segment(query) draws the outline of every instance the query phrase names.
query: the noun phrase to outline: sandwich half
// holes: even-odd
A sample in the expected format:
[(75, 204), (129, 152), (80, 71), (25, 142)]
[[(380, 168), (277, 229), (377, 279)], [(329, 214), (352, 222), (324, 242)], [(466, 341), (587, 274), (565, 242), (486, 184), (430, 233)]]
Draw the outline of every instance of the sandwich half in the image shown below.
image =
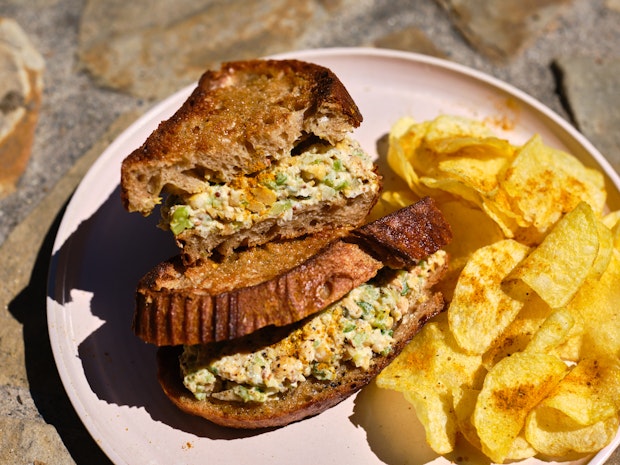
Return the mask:
[(148, 215), (161, 202), (162, 228), (171, 230), (182, 250), (184, 262), (189, 264), (207, 258), (215, 252), (226, 257), (239, 247), (263, 244), (275, 239), (293, 238), (328, 228), (354, 228), (361, 225), (377, 199), (382, 182), (371, 159), (350, 135), (363, 119), (359, 110), (340, 80), (328, 69), (314, 64), (293, 60), (251, 60), (223, 64), (220, 70), (207, 72), (201, 77), (195, 90), (171, 118), (161, 123), (145, 142), (124, 160), (121, 170), (121, 198), (126, 209)]
[(444, 308), (443, 297), (432, 288), (443, 276), (447, 267), (447, 256), (442, 249), (451, 239), (450, 227), (429, 197), (417, 203), (353, 230), (296, 239), (270, 244), (268, 254), (272, 259), (245, 278), (234, 271), (265, 256), (265, 246), (247, 249), (220, 261), (208, 260), (195, 265), (187, 265), (177, 259), (164, 262), (146, 275), (138, 285), (133, 331), (144, 340), (158, 345), (158, 377), (165, 394), (182, 410), (224, 426), (239, 428), (256, 428), (280, 426), (317, 414), (347, 398), (365, 385), (391, 361), (426, 322)]

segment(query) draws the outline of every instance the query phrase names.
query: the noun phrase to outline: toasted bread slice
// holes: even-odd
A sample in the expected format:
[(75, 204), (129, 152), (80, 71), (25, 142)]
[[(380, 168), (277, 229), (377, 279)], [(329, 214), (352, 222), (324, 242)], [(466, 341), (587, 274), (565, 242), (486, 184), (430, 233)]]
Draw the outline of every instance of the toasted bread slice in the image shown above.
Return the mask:
[[(357, 245), (341, 241), (329, 242), (320, 237), (308, 237), (301, 239), (246, 251), (218, 266), (215, 262), (209, 261), (188, 269), (178, 257), (160, 264), (139, 283), (133, 331), (144, 341), (158, 345), (201, 344), (240, 337), (268, 325), (284, 326), (299, 320), (343, 296), (352, 288), (370, 279), (384, 265)], [(265, 255), (269, 278), (253, 285), (246, 285), (256, 273), (265, 268), (260, 260)], [(291, 269), (285, 267), (294, 256), (306, 259)], [(243, 273), (245, 264), (259, 266), (246, 277)], [(311, 251), (325, 243), (324, 248), (311, 255)]]
[(432, 286), (444, 275), (445, 267), (437, 267), (428, 279), (422, 293), (411, 296), (409, 310), (394, 329), (394, 343), (388, 355), (377, 355), (372, 358), (368, 369), (356, 367), (350, 362), (341, 365), (334, 380), (328, 381), (309, 377), (295, 388), (285, 392), (276, 399), (263, 402), (237, 402), (225, 401), (210, 397), (199, 401), (184, 387), (178, 359), (182, 348), (174, 347), (163, 347), (158, 350), (157, 357), (159, 381), (165, 393), (179, 409), (193, 415), (201, 416), (219, 425), (236, 428), (261, 428), (282, 426), (319, 413), (339, 403), (366, 385), (401, 352), (404, 347), (426, 322), (443, 309), (444, 303), (442, 296), (432, 291)]
[[(121, 198), (126, 210), (148, 214), (167, 195), (167, 204), (163, 210), (162, 226), (173, 231), (187, 264), (205, 258), (215, 250), (227, 256), (237, 247), (262, 244), (277, 238), (292, 238), (328, 227), (358, 227), (376, 202), (380, 187), (380, 179), (373, 164), (356, 143), (346, 137), (363, 120), (359, 110), (343, 85), (330, 70), (314, 64), (293, 60), (251, 60), (223, 64), (220, 70), (206, 72), (189, 98), (171, 118), (161, 123), (142, 145), (124, 160), (121, 169)], [(302, 163), (318, 163), (314, 154), (322, 156), (321, 165), (338, 165), (328, 173), (311, 165), (307, 171)], [(312, 160), (299, 155), (309, 150)], [(292, 181), (296, 175), (294, 186), (279, 183)], [(342, 179), (342, 173), (347, 173), (348, 179)]]
[(296, 322), (338, 300), (355, 287), (367, 281), (387, 264), (397, 268), (411, 265), (438, 250), (450, 241), (452, 231), (430, 197), (413, 204), (349, 233), (345, 230), (336, 230), (291, 241), (275, 242), (243, 251), (221, 261), (209, 260), (194, 266), (185, 266), (179, 256), (164, 262), (145, 275), (138, 285), (133, 327), (136, 334), (144, 341), (158, 345), (200, 344), (241, 337), (268, 325), (283, 326)]
[(362, 122), (362, 115), (342, 83), (331, 71), (321, 66), (294, 60), (251, 60), (223, 64), (219, 71), (207, 71), (200, 79), (196, 88), (188, 99), (173, 116), (158, 127), (140, 148), (136, 149), (122, 164), (122, 200), (128, 210), (147, 214), (159, 203), (161, 190), (166, 186), (188, 193), (199, 192), (203, 179), (210, 179), (216, 182), (227, 182), (240, 175), (248, 175), (262, 170), (281, 158), (289, 156), (294, 147), (313, 134), (334, 144)]

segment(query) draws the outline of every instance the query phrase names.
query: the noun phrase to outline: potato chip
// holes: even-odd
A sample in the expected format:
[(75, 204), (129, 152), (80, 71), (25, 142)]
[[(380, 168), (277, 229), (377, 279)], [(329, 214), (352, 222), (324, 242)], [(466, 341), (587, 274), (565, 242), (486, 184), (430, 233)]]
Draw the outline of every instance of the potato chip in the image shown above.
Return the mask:
[(512, 298), (503, 291), (501, 284), (503, 280), (528, 253), (529, 247), (509, 239), (500, 241), (477, 250), (462, 270), (456, 285), (453, 298), (448, 309), (448, 318), (451, 330), (460, 347), (472, 354), (483, 354), (507, 326), (512, 322), (523, 305), (523, 302)]
[(575, 314), (567, 308), (560, 308), (552, 311), (536, 331), (524, 351), (532, 353), (543, 353), (554, 355), (567, 362), (578, 362), (580, 355), (580, 351), (583, 339), (584, 328), (580, 316)]
[(614, 253), (606, 270), (599, 279), (587, 279), (566, 307), (579, 316), (584, 326), (583, 344), (581, 350), (583, 356), (594, 356), (598, 354), (608, 354), (620, 357), (620, 303), (620, 253)]
[(424, 425), (428, 442), (436, 452), (445, 453), (453, 448), (457, 432), (495, 462), (521, 460), (539, 454), (563, 461), (602, 449), (619, 430), (620, 393), (620, 209), (603, 215), (606, 199), (604, 176), (569, 154), (545, 145), (538, 134), (519, 147), (495, 136), (484, 123), (453, 116), (442, 116), (419, 124), (408, 117), (398, 121), (390, 131), (388, 160), (394, 172), (406, 182), (411, 192), (387, 189), (376, 210), (403, 206), (424, 195), (433, 195), (452, 227), (455, 240), (446, 248), (451, 258), (447, 276), (438, 286), (449, 302), (449, 309), (415, 337), (404, 356), (379, 375), (383, 387), (402, 391)]
[(616, 250), (620, 251), (620, 210), (617, 210), (606, 215), (602, 218), (602, 222), (611, 230), (612, 236), (613, 245)]
[(456, 432), (456, 420), (453, 407), (452, 392), (463, 387), (479, 387), (485, 372), (482, 368), (480, 357), (464, 354), (459, 348), (450, 334), (445, 318), (427, 324), (393, 362), (379, 374), (376, 380), (377, 386), (403, 392), (406, 398), (415, 408), (416, 414), (425, 428), (427, 441), (433, 450), (441, 454), (449, 452), (454, 448)]
[(605, 215), (601, 220), (610, 230), (614, 228), (620, 221), (620, 210), (616, 210)]
[(455, 446), (457, 428), (454, 416), (450, 410), (450, 404), (449, 399), (444, 396), (434, 395), (428, 395), (423, 397), (414, 393), (414, 391), (405, 391), (403, 394), (406, 400), (413, 406), (417, 416), (424, 427), (426, 441), (433, 451), (439, 454), (445, 454), (451, 452)]
[(457, 200), (452, 199), (438, 202), (438, 206), (452, 229), (453, 239), (444, 249), (450, 256), (448, 272), (437, 286), (447, 301), (451, 301), (456, 282), (461, 271), (475, 250), (503, 239), (501, 231), (493, 221), (480, 210)]
[(487, 125), (477, 120), (453, 115), (440, 115), (428, 122), (425, 133), (425, 140), (432, 145), (438, 141), (442, 141), (449, 138), (471, 137), (478, 138), (494, 137), (494, 135)]
[(590, 271), (590, 277), (594, 279), (598, 279), (606, 269), (611, 259), (612, 252), (614, 248), (614, 239), (612, 230), (605, 225), (601, 220), (596, 222), (598, 233), (599, 247), (597, 255)]
[(520, 433), (515, 439), (512, 443), (504, 461), (515, 461), (522, 460), (533, 457), (538, 454), (538, 451), (532, 447), (525, 437), (524, 433)]
[(439, 179), (434, 177), (426, 176), (420, 176), (419, 181), (419, 185), (423, 188), (427, 188), (427, 192), (433, 195), (433, 197), (438, 196), (433, 191), (446, 192), (461, 198), (475, 205), (480, 205), (481, 201), (480, 194), (469, 186), (458, 180), (445, 177)]
[(507, 283), (519, 279), (531, 288), (554, 309), (566, 305), (579, 289), (585, 280), (598, 254), (599, 245), (597, 221), (590, 206), (582, 201), (574, 210), (565, 215), (548, 234), (540, 245), (536, 248), (517, 266), (506, 280)]
[(524, 305), (515, 318), (505, 330), (494, 341), (492, 345), (483, 356), (483, 364), (488, 370), (500, 360), (517, 352), (523, 351), (530, 342), (532, 338), (552, 311), (552, 309), (538, 296), (532, 292), (524, 302)]
[(619, 425), (618, 416), (613, 416), (593, 424), (584, 426), (576, 422), (561, 412), (549, 407), (538, 407), (529, 414), (526, 422), (525, 433), (526, 439), (536, 450), (550, 458), (576, 458), (582, 455), (598, 451), (611, 442), (617, 432)]
[(528, 414), (553, 388), (560, 381), (568, 367), (557, 357), (544, 354), (516, 353), (510, 357), (504, 358), (493, 367), (486, 376), (473, 413), (472, 420), (482, 444), (482, 451), (496, 463), (501, 463), (507, 458), (513, 443), (523, 427)]
[[(455, 391), (454, 396), (454, 408), (457, 421), (458, 430), (467, 441), (479, 450), (483, 449), (480, 440), (480, 439), (474, 426), (470, 420), (474, 411), (480, 390), (470, 389), (460, 389)], [(522, 432), (512, 443), (510, 448), (506, 456), (506, 461), (521, 460), (535, 456), (537, 452), (527, 441)]]
[[(520, 229), (518, 222), (518, 217), (510, 208), (497, 201), (503, 197), (502, 192), (499, 190), (492, 200), (486, 198), (482, 203), (481, 208), (489, 217), (495, 221), (502, 231), (506, 238), (514, 238), (516, 234)], [(535, 239), (534, 244), (539, 242), (538, 238)], [(528, 242), (524, 242), (523, 243), (528, 244)]]
[(507, 162), (503, 159), (494, 158), (490, 159), (482, 159), (459, 156), (441, 160), (438, 164), (438, 170), (445, 177), (459, 182), (484, 196), (490, 195), (496, 190), (498, 185), (497, 178), (498, 173)]
[(599, 356), (595, 358), (586, 358), (579, 361), (540, 405), (560, 411), (581, 425), (590, 425), (616, 415), (620, 407), (620, 362), (616, 357), (604, 356)]
[(603, 210), (606, 199), (603, 176), (600, 172), (586, 167), (572, 155), (545, 145), (539, 135), (535, 135), (525, 145), (521, 147), (511, 165), (505, 172), (499, 184), (510, 198), (513, 211), (518, 213), (523, 227), (531, 225), (541, 232), (546, 232), (559, 220), (562, 213), (573, 210), (580, 202), (585, 201), (598, 214)]
[(575, 321), (570, 311), (564, 308), (561, 308), (554, 311), (546, 318), (525, 348), (523, 352), (534, 353), (549, 354), (557, 347), (567, 340), (570, 330), (574, 327)]
[(471, 422), (471, 418), (474, 411), (477, 400), (480, 390), (464, 387), (453, 390), (453, 401), (454, 409), (458, 430), (468, 442), (480, 450), (481, 448), (481, 443), (475, 428)]
[[(486, 136), (477, 137), (473, 135), (460, 136), (455, 134), (434, 139), (428, 134), (425, 138), (426, 148), (438, 154), (447, 154), (454, 157), (456, 155), (463, 158), (479, 160), (500, 159), (511, 159), (514, 155), (516, 148), (506, 140), (495, 137), (490, 132), (486, 132)], [(484, 130), (489, 131), (484, 126)]]
[(387, 215), (399, 209), (414, 203), (420, 199), (410, 190), (387, 190), (382, 193), (378, 201), (373, 208), (367, 219), (368, 223), (369, 222)]
[(415, 123), (411, 118), (403, 118), (392, 127), (389, 138), (390, 142), (387, 159), (391, 168), (403, 178), (414, 192), (420, 196), (432, 194), (432, 190), (437, 189), (463, 196), (480, 206), (481, 200), (475, 193), (477, 191), (486, 194), (495, 190), (499, 171), (507, 164), (513, 155), (515, 148), (506, 141), (495, 137), (485, 124), (464, 118), (443, 115), (429, 122)]
[(416, 123), (412, 118), (402, 118), (396, 122), (390, 131), (387, 158), (388, 164), (395, 173), (399, 174), (416, 195), (422, 197), (428, 193), (424, 190), (420, 190), (419, 185), (419, 178), (413, 167), (412, 161), (414, 158), (417, 150), (422, 141), (427, 129), (428, 123)]
[(555, 355), (566, 362), (578, 362), (582, 354), (583, 338), (585, 332), (585, 328), (581, 316), (571, 312), (573, 316), (573, 325), (566, 336), (565, 340), (549, 352), (550, 354)]

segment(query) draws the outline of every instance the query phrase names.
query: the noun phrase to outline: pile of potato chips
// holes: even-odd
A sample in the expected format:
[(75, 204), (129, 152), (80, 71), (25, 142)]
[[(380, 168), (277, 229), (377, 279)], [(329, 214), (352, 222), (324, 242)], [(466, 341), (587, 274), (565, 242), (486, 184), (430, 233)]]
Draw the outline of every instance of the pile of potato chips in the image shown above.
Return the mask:
[(570, 459), (598, 451), (612, 440), (619, 428), (620, 398), (620, 211), (607, 212), (603, 174), (585, 166), (573, 156), (545, 145), (537, 134), (520, 147), (494, 136), (483, 123), (444, 115), (421, 124), (405, 117), (391, 130), (388, 163), (405, 181), (409, 189), (385, 191), (381, 205), (392, 210), (427, 194), (435, 198), (453, 228), (454, 241), (446, 248), (451, 256), (451, 267), (442, 289), (449, 303), (448, 310), (425, 326), (400, 355), (376, 378), (379, 387), (401, 391), (414, 408), (426, 431), (427, 442), (439, 455), (452, 452), (458, 437), (464, 438), (497, 463), (537, 456), (546, 459)]

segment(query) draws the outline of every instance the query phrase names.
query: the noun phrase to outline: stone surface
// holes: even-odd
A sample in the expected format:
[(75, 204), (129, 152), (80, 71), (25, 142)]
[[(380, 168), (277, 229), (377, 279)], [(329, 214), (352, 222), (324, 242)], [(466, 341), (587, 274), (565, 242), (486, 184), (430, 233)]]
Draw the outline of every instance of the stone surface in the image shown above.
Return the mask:
[(511, 58), (529, 44), (544, 34), (551, 27), (564, 8), (570, 0), (437, 0), (441, 5), (449, 11), (455, 23), (464, 36), (472, 45), (483, 53), (493, 58), (504, 60)]
[(374, 42), (375, 46), (383, 48), (393, 49), (424, 54), (442, 58), (446, 58), (446, 54), (437, 48), (431, 39), (421, 29), (409, 27), (403, 30), (396, 31), (388, 34), (380, 38)]
[(620, 0), (606, 0), (605, 4), (608, 9), (620, 12)]
[(0, 417), (0, 459), (7, 464), (35, 464), (39, 465), (56, 464), (66, 464), (75, 463), (57, 434), (54, 427), (40, 420), (16, 419), (5, 417)]
[(41, 102), (43, 83), (44, 60), (31, 43), (27, 35), (16, 21), (9, 18), (0, 18), (0, 168), (0, 198), (14, 191), (18, 180), (24, 172), (29, 159)]
[(573, 117), (579, 129), (601, 152), (610, 162), (616, 171), (620, 172), (620, 133), (618, 129), (620, 125), (620, 111), (617, 105), (617, 100), (620, 71), (620, 59), (610, 60), (604, 60), (587, 56), (558, 57), (556, 64), (561, 73), (561, 86)]
[[(29, 216), (16, 227), (0, 247), (0, 283), (0, 337), (0, 407), (0, 463), (31, 463), (36, 459), (49, 464), (64, 464), (73, 463), (64, 444), (71, 446), (71, 455), (84, 458), (77, 463), (107, 464), (106, 459), (85, 430), (70, 404), (56, 370), (50, 347), (46, 318), (46, 292), (47, 272), (55, 228), (64, 204), (88, 169), (107, 145), (140, 114), (136, 112), (128, 112), (115, 121), (101, 139), (75, 163), (71, 169)], [(26, 447), (26, 455), (17, 455), (20, 447)], [(23, 462), (15, 461), (16, 457), (31, 460)], [(24, 431), (32, 432), (29, 437)], [(8, 421), (1, 421), (6, 416)]]
[[(100, 84), (148, 98), (165, 96), (198, 79), (205, 69), (213, 67), (232, 56), (241, 59), (269, 54), (295, 48), (305, 31), (327, 13), (321, 3), (308, 0), (292, 2), (285, 0), (266, 2), (247, 2), (243, 0), (224, 2), (205, 1), (199, 2), (148, 2), (150, 15), (139, 14), (146, 8), (146, 2), (117, 1), (111, 2), (89, 1), (82, 17), (79, 40), (79, 54), (82, 64)], [(156, 85), (145, 85), (145, 81), (153, 81)], [(111, 9), (115, 14), (103, 14)]]
[[(501, 2), (506, 9), (499, 15), (499, 0), (334, 0), (271, 1), (249, 2), (217, 0), (182, 0), (154, 2), (146, 0), (0, 0), (1, 15), (16, 19), (46, 62), (44, 94), (30, 161), (14, 193), (0, 200), (0, 325), (0, 463), (109, 463), (78, 419), (61, 384), (50, 349), (45, 312), (46, 282), (52, 241), (64, 206), (82, 176), (115, 135), (161, 98), (193, 81), (210, 63), (302, 48), (344, 46), (371, 46), (395, 48), (443, 57), (495, 76), (527, 92), (576, 125), (611, 158), (617, 154), (617, 131), (600, 129), (620, 103), (613, 75), (620, 39), (618, 0), (596, 0)], [(578, 79), (592, 62), (605, 69), (606, 79)], [(603, 92), (606, 105), (582, 105), (581, 100), (594, 99)], [(620, 465), (620, 454), (616, 452), (607, 464)], [(575, 55), (587, 59), (581, 64), (571, 61)], [(524, 14), (523, 4), (539, 14)], [(250, 21), (251, 12), (261, 18), (260, 22)], [(615, 150), (603, 149), (612, 143)]]

